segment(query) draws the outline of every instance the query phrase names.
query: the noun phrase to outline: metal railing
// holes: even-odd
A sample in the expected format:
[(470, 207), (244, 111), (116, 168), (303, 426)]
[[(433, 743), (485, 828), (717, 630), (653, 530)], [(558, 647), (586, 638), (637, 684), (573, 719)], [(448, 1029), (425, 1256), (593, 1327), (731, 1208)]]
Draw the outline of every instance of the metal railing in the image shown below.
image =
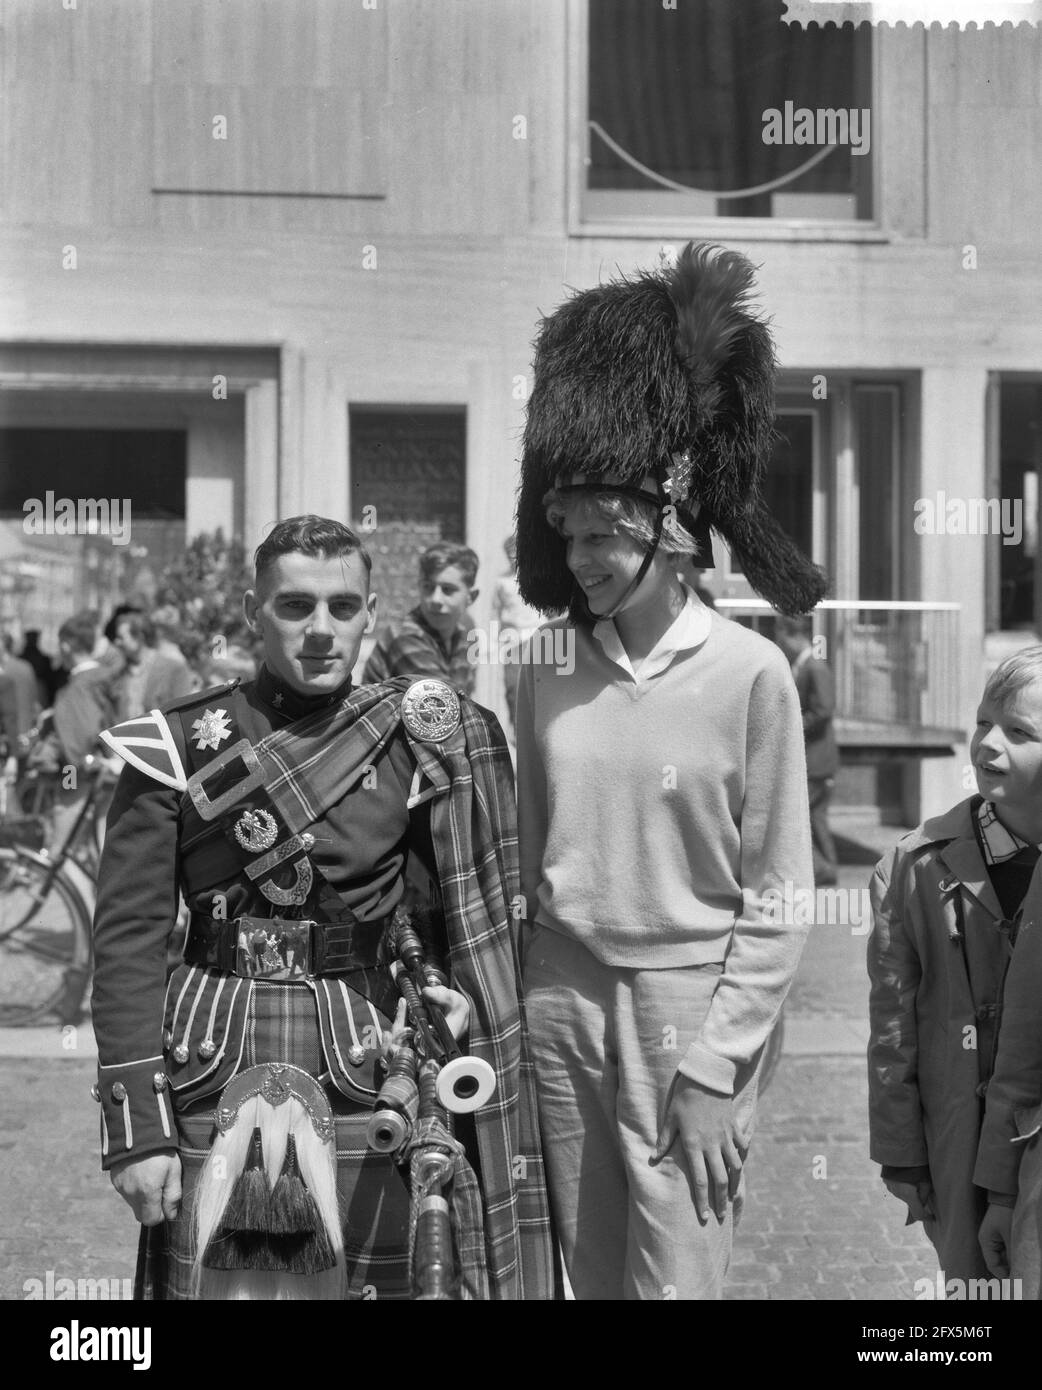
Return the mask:
[[(814, 634), (825, 638), (823, 654), (832, 668), (836, 684), (836, 720), (891, 729), (951, 731), (961, 729), (960, 695), (959, 604), (939, 602), (827, 600), (814, 611)], [(717, 599), (717, 608), (728, 617), (748, 619), (749, 624), (770, 638), (778, 615), (763, 599)]]

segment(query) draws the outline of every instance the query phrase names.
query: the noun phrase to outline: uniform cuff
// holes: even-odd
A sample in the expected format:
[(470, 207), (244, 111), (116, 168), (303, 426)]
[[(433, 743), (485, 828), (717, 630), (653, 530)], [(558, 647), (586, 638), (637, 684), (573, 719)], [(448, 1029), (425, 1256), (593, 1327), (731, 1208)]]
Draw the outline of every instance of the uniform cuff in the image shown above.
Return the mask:
[(737, 1069), (733, 1062), (712, 1052), (700, 1043), (692, 1043), (677, 1069), (678, 1073), (706, 1088), (727, 1096), (733, 1096)]
[(103, 1171), (128, 1158), (143, 1157), (152, 1152), (177, 1148), (177, 1138), (164, 1059), (159, 1055), (126, 1063), (98, 1066), (98, 1081), (91, 1091), (101, 1107), (101, 1142)]
[(925, 1164), (904, 1166), (885, 1164), (881, 1166), (881, 1178), (890, 1181), (916, 1184), (926, 1181), (932, 1181), (929, 1166)]

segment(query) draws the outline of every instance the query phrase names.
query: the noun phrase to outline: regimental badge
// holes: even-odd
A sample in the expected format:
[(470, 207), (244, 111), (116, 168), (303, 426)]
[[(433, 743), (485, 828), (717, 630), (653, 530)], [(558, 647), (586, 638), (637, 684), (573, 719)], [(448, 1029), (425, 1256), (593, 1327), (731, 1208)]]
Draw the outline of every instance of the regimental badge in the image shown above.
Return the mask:
[(694, 467), (694, 462), (690, 448), (674, 455), (667, 470), (667, 478), (662, 488), (669, 496), (673, 504), (684, 503), (687, 499)]
[(206, 709), (202, 717), (193, 722), (192, 729), (196, 736), (195, 748), (200, 752), (208, 748), (218, 750), (221, 742), (231, 736), (231, 726), (225, 709), (214, 710)]
[(275, 843), (278, 837), (278, 826), (275, 817), (269, 812), (263, 809), (244, 811), (233, 827), (235, 838), (242, 848), (252, 853), (257, 853), (270, 849)]
[(416, 681), (407, 689), (402, 699), (401, 709), (402, 719), (408, 732), (415, 738), (426, 741), (441, 742), (451, 736), (460, 726), (461, 718), (459, 697), (452, 687), (440, 680), (428, 678)]

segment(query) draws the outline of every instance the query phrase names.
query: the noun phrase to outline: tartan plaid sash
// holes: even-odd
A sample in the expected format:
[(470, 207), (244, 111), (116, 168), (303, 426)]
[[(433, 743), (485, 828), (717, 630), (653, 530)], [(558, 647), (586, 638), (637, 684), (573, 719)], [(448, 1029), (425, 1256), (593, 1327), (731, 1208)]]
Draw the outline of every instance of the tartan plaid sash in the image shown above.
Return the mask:
[[(407, 737), (431, 799), (431, 829), (441, 887), (454, 984), (471, 1002), (468, 1051), (490, 1062), (497, 1074), (497, 1088), (491, 1100), (475, 1114), (481, 1173), (490, 1295), (498, 1300), (553, 1298), (553, 1272), (549, 1212), (511, 906), (519, 891), (513, 771), (502, 732), (493, 714), (460, 694), (461, 725), (449, 738), (434, 744)], [(353, 691), (343, 702), (266, 735), (254, 749), (264, 773), (265, 790), (292, 833), (301, 833), (359, 783), (375, 753), (387, 743), (400, 724), (401, 696), (413, 681), (403, 676)]]

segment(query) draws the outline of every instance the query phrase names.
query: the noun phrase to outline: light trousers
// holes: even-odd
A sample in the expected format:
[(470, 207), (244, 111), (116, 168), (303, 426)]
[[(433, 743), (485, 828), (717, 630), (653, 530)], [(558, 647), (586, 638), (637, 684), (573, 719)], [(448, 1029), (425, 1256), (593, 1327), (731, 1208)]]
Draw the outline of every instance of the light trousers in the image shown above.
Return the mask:
[[(704, 1226), (697, 1218), (686, 1164), (678, 1140), (660, 1165), (650, 1164), (678, 1065), (700, 1032), (723, 968), (722, 962), (680, 969), (638, 970), (604, 965), (577, 941), (539, 925), (526, 927), (524, 966), (526, 1005), (550, 1195), (566, 1270), (577, 1300), (719, 1300), (731, 1253), (734, 1212), (730, 1204), (722, 1224), (712, 1212)], [(752, 1135), (759, 1059), (739, 1069), (734, 1104), (740, 1130)]]

